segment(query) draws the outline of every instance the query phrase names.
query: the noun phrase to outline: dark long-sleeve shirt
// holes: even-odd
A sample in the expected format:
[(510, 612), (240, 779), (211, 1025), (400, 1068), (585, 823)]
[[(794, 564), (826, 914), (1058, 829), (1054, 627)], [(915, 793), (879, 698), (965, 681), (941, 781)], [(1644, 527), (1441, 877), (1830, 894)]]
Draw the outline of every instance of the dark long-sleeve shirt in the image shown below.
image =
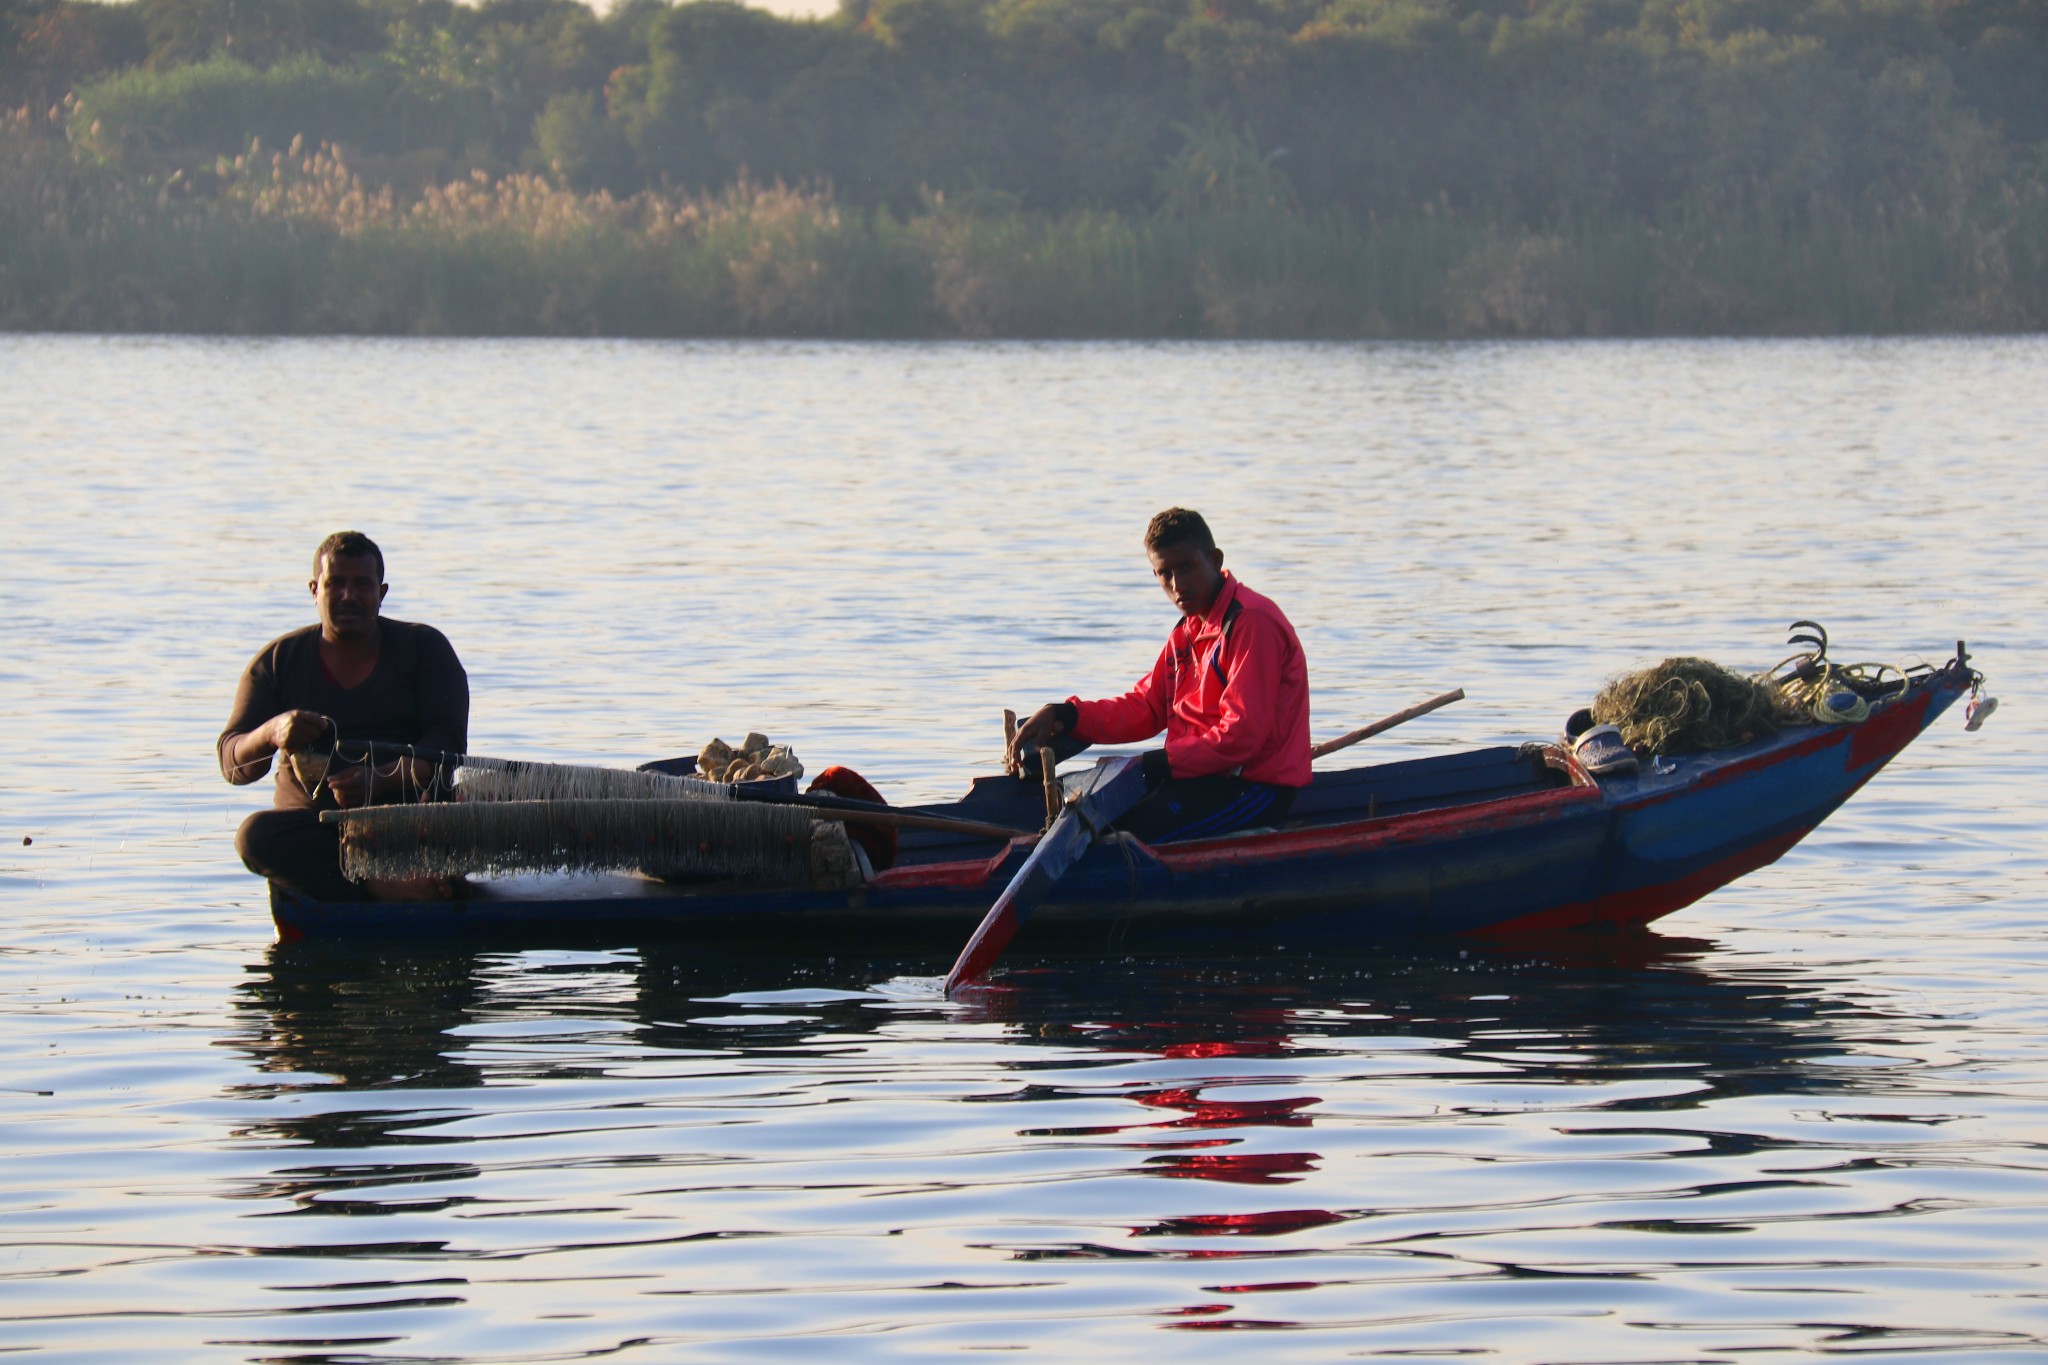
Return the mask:
[[(224, 778), (238, 785), (256, 781), (273, 767), (269, 757), (238, 767), (231, 760), (231, 743), (284, 711), (301, 709), (317, 712), (334, 720), (340, 739), (382, 741), (458, 753), (466, 751), (469, 696), (466, 673), (446, 637), (430, 626), (384, 618), (379, 623), (380, 641), (377, 665), (360, 687), (344, 688), (329, 677), (319, 657), (320, 626), (308, 626), (275, 639), (252, 659), (240, 678), (232, 714), (215, 747)], [(278, 763), (274, 802), (278, 808), (326, 808), (334, 803), (324, 787), (313, 798), (300, 788), (284, 763)]]

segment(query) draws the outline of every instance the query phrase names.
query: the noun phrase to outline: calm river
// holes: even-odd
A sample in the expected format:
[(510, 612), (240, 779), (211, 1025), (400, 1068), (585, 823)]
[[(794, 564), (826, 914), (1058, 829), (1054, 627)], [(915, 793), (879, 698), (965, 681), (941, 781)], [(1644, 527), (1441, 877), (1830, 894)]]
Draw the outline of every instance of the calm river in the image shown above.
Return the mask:
[[(1, 338), (0, 368), (0, 1347), (39, 1360), (406, 1361), (799, 1360), (1025, 1351), (1056, 1359), (1470, 1357), (1505, 1362), (1677, 1362), (1815, 1358), (2012, 1361), (2048, 1358), (2048, 616), (2048, 339), (1479, 345), (729, 345)], [(1461, 685), (1471, 698), (1354, 751), (1389, 758), (1551, 734), (1610, 674), (1675, 653), (1769, 666), (1795, 617), (1824, 620), (1843, 660), (1941, 661), (1964, 636), (2004, 706), (1979, 734), (1955, 711), (1785, 860), (1679, 913), (1625, 955), (1498, 956), (1436, 943), (1318, 961), (1033, 958), (1020, 940), (1007, 992), (955, 1007), (919, 988), (948, 958), (746, 953), (627, 941), (542, 950), (280, 948), (230, 836), (268, 789), (226, 787), (210, 753), (241, 666), (265, 640), (308, 620), (309, 553), (326, 531), (359, 526), (387, 551), (391, 615), (440, 625), (470, 667), (477, 752), (626, 764), (763, 729), (817, 768), (849, 763), (898, 801), (948, 797), (993, 763), (1003, 709), (1127, 686), (1172, 624), (1138, 547), (1146, 517), (1174, 501), (1205, 509), (1242, 578), (1286, 606), (1309, 653), (1319, 737)]]

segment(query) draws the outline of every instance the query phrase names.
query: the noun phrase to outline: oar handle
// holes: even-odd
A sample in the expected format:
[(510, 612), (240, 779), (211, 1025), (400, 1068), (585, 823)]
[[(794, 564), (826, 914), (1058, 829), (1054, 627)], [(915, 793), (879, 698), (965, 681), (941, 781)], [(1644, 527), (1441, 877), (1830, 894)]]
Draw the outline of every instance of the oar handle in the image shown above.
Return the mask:
[(1022, 837), (1030, 837), (1038, 832), (1001, 825), (905, 810), (881, 803), (819, 793), (799, 793), (743, 790), (729, 785), (735, 800), (806, 807), (841, 816), (846, 820), (946, 831), (1006, 841)]
[(1457, 701), (1466, 697), (1461, 687), (1440, 695), (1341, 736), (1314, 746), (1310, 752), (1311, 759), (1317, 759), (1346, 748), (1365, 739)]

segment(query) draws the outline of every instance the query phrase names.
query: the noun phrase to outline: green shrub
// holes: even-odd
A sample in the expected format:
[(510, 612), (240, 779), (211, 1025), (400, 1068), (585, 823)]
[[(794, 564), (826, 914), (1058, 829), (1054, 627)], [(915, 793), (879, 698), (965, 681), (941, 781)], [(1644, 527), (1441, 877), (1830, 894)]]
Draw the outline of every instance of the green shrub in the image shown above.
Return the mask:
[(283, 147), (297, 138), (390, 154), (435, 146), (463, 146), (488, 130), (488, 95), (479, 89), (433, 88), (404, 80), (393, 65), (339, 66), (302, 56), (262, 70), (226, 56), (162, 70), (131, 69), (81, 90), (72, 123), (82, 145), (95, 154), (115, 161), (189, 161), (239, 153), (254, 139), (271, 148)]

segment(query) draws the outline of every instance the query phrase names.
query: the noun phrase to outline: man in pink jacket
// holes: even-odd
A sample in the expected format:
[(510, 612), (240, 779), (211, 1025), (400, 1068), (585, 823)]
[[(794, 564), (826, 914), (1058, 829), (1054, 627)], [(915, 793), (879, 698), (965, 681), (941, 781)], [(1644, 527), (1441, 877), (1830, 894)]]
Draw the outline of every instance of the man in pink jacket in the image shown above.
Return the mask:
[(1057, 736), (1086, 743), (1130, 744), (1165, 732), (1165, 747), (1143, 755), (1150, 794), (1115, 825), (1151, 843), (1213, 836), (1279, 820), (1311, 777), (1309, 702), (1305, 657), (1291, 624), (1273, 602), (1249, 589), (1223, 568), (1224, 557), (1204, 519), (1196, 512), (1174, 507), (1153, 517), (1144, 540), (1152, 568), (1165, 593), (1182, 614), (1152, 670), (1123, 696), (1091, 702), (1074, 697), (1042, 707), (1019, 728), (1010, 755), (1013, 768)]

